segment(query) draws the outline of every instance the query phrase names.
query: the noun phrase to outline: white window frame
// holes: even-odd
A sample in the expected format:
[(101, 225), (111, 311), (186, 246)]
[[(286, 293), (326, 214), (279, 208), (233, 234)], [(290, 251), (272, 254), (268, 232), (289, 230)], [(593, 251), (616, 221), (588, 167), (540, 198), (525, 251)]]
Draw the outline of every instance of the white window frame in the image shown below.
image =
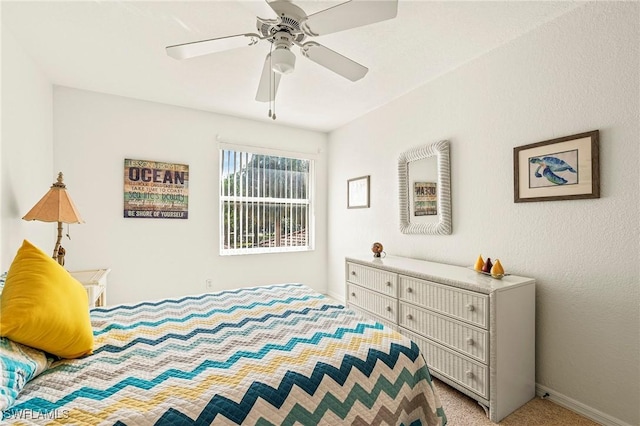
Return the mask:
[[(316, 186), (316, 180), (315, 163), (317, 159), (317, 155), (301, 152), (281, 150), (257, 146), (220, 142), (218, 147), (219, 165), (218, 175), (219, 179), (219, 244), (221, 256), (274, 253), (305, 252), (315, 250), (315, 235), (316, 231), (315, 220)], [(302, 246), (268, 247), (236, 248), (224, 248), (224, 201), (243, 201), (244, 197), (223, 195), (223, 157), (222, 152), (226, 150), (261, 155), (268, 155), (309, 161), (309, 176), (307, 204), (309, 213), (307, 231), (308, 245)], [(254, 197), (245, 197), (248, 199), (261, 202), (284, 202), (281, 198)], [(300, 204), (299, 200), (294, 204)]]

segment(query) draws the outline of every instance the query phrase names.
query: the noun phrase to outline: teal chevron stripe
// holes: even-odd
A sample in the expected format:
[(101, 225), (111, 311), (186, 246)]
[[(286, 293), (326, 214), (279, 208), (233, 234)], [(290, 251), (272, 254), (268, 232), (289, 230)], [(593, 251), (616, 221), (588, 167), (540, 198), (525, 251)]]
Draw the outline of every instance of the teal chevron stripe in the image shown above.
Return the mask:
[[(255, 425), (258, 426), (274, 426), (274, 424), (268, 421), (263, 418), (259, 418)], [(408, 426), (422, 426), (422, 424), (421, 420), (417, 419), (417, 420), (412, 421)], [(127, 426), (123, 424), (118, 422), (113, 426)], [(403, 423), (401, 423), (397, 426), (407, 426)], [(158, 423), (156, 423), (156, 426), (159, 426), (164, 424)], [(301, 422), (301, 424), (306, 424), (303, 422)], [(441, 417), (443, 416), (438, 416)]]
[(196, 328), (186, 334), (168, 333), (154, 339), (140, 337), (140, 338), (133, 339), (123, 346), (119, 346), (108, 344), (102, 346), (94, 350), (94, 355), (103, 352), (119, 352), (124, 351), (138, 344), (143, 344), (151, 346), (155, 346), (161, 344), (170, 339), (186, 341), (199, 334), (214, 334), (226, 328), (243, 328), (247, 323), (254, 322), (265, 322), (273, 318), (285, 318), (294, 315), (306, 315), (310, 312), (317, 311), (326, 311), (337, 306), (329, 305), (323, 305), (318, 308), (305, 308), (299, 311), (288, 310), (278, 314), (268, 313), (261, 317), (246, 317), (239, 321), (234, 323), (224, 322), (213, 328)]
[[(324, 319), (335, 319), (345, 314), (344, 310), (339, 307), (334, 307), (334, 311), (318, 312), (305, 316), (299, 316), (282, 319), (276, 318), (277, 323), (273, 324), (267, 324), (263, 323), (253, 324), (241, 329), (229, 329), (219, 335), (214, 334), (215, 337), (210, 337), (202, 336), (184, 344), (172, 343), (164, 346), (151, 348), (143, 347), (134, 347), (128, 352), (120, 353), (116, 356), (88, 357), (84, 359), (85, 363), (72, 363), (63, 365), (58, 367), (68, 373), (76, 372), (89, 368), (93, 368), (100, 363), (118, 365), (134, 357), (139, 357), (145, 359), (151, 359), (155, 358), (160, 354), (167, 353), (182, 352), (187, 353), (198, 347), (205, 345), (209, 347), (217, 347), (225, 341), (239, 335), (248, 335), (265, 330), (270, 330), (276, 327), (288, 327), (290, 328), (303, 323), (315, 323)], [(60, 370), (58, 369), (49, 369), (40, 374), (42, 377)]]
[(98, 317), (111, 318), (114, 313), (121, 315), (132, 314), (134, 311), (144, 307), (152, 307), (156, 308), (165, 305), (178, 305), (185, 302), (194, 301), (200, 301), (210, 299), (215, 299), (220, 300), (225, 295), (239, 295), (245, 293), (253, 293), (264, 292), (270, 289), (277, 289), (298, 288), (313, 291), (304, 284), (294, 283), (282, 284), (267, 286), (262, 286), (243, 288), (231, 290), (227, 290), (214, 293), (207, 293), (199, 295), (182, 297), (183, 298), (170, 298), (164, 299), (154, 302), (144, 302), (136, 304), (127, 304), (108, 307), (95, 307), (90, 312)]
[(141, 321), (130, 324), (125, 324), (111, 323), (99, 330), (94, 330), (93, 334), (95, 337), (108, 332), (111, 330), (128, 330), (140, 327), (156, 327), (168, 323), (184, 323), (192, 319), (199, 318), (205, 318), (210, 317), (216, 314), (230, 314), (239, 310), (250, 310), (259, 307), (265, 307), (274, 306), (280, 304), (292, 304), (295, 302), (302, 302), (310, 300), (319, 300), (325, 298), (322, 296), (307, 295), (302, 297), (291, 297), (284, 299), (272, 299), (265, 302), (257, 301), (242, 305), (234, 305), (226, 309), (217, 308), (207, 311), (189, 314), (183, 317), (170, 317), (164, 318), (158, 321)]
[(354, 328), (348, 328), (340, 327), (333, 333), (318, 332), (309, 338), (302, 338), (294, 337), (284, 344), (268, 344), (255, 351), (239, 351), (230, 356), (226, 361), (218, 361), (206, 360), (190, 372), (185, 372), (174, 369), (167, 370), (151, 380), (147, 380), (134, 377), (126, 378), (104, 390), (96, 389), (85, 386), (69, 394), (55, 402), (50, 402), (36, 397), (16, 406), (16, 410), (28, 409), (49, 411), (61, 408), (65, 404), (78, 398), (83, 397), (95, 400), (102, 400), (113, 395), (126, 386), (131, 386), (147, 390), (174, 377), (179, 377), (186, 380), (191, 380), (208, 369), (216, 368), (221, 369), (230, 369), (239, 361), (244, 358), (251, 359), (262, 359), (272, 351), (279, 351), (290, 352), (297, 346), (301, 344), (318, 345), (324, 338), (341, 340), (346, 334), (362, 334), (368, 329), (383, 329), (381, 323), (367, 324), (360, 323)]
[[(331, 411), (344, 421), (356, 402), (360, 402), (364, 406), (370, 409), (378, 399), (380, 394), (383, 392), (395, 400), (406, 383), (412, 390), (420, 381), (428, 380), (429, 374), (426, 365), (413, 373), (405, 368), (396, 377), (396, 381), (390, 382), (385, 376), (380, 375), (371, 391), (367, 391), (357, 383), (353, 387), (343, 401), (340, 400), (331, 393), (327, 393), (317, 405), (314, 411), (309, 411), (297, 402), (286, 417), (280, 424), (283, 425), (293, 425), (297, 423), (312, 425), (318, 425), (327, 411)], [(273, 424), (261, 417), (257, 424), (271, 425)]]

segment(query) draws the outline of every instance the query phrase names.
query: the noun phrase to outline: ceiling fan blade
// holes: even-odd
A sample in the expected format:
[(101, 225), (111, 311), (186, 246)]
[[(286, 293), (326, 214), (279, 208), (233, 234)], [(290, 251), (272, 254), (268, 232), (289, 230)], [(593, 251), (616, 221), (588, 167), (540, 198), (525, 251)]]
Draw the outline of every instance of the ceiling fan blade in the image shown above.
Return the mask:
[(368, 73), (368, 68), (342, 55), (315, 42), (306, 42), (301, 47), (302, 54), (311, 60), (352, 81), (356, 81), (364, 77)]
[(239, 1), (238, 4), (242, 7), (248, 11), (255, 17), (259, 17), (267, 19), (273, 19), (277, 17), (271, 7), (269, 6), (268, 1), (250, 0), (252, 1)]
[(260, 81), (256, 95), (256, 101), (263, 102), (273, 101), (276, 95), (280, 80), (282, 74), (276, 73), (272, 70), (270, 61), (271, 57), (270, 53), (266, 56)]
[(381, 0), (365, 1), (351, 0), (349, 1), (311, 15), (301, 24), (301, 28), (308, 36), (315, 36), (329, 34), (394, 18), (397, 16), (398, 0)]
[(306, 13), (299, 7), (292, 2), (292, 0), (265, 0), (267, 5), (272, 9), (272, 16), (274, 12), (277, 17), (281, 17), (283, 14), (289, 16), (295, 16), (298, 21), (306, 17)]
[(177, 59), (183, 59), (200, 56), (246, 46), (256, 45), (260, 38), (259, 34), (248, 33), (199, 41), (175, 45), (166, 47), (166, 52), (168, 56)]

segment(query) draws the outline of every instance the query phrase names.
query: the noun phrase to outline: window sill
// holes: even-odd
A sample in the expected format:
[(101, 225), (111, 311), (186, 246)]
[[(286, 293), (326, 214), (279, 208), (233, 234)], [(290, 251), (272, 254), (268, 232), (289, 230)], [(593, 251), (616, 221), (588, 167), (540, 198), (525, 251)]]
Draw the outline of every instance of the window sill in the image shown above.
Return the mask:
[(220, 256), (250, 255), (255, 254), (279, 254), (283, 253), (304, 252), (314, 251), (315, 249), (312, 247), (304, 246), (306, 247), (286, 247), (256, 248), (234, 249), (226, 249), (220, 251)]

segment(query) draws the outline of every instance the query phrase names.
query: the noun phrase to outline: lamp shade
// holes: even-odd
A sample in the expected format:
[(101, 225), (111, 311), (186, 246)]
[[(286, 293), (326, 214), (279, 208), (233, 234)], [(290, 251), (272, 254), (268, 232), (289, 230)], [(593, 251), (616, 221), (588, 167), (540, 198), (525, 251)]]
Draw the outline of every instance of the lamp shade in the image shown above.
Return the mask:
[(273, 71), (282, 74), (289, 74), (294, 71), (296, 58), (294, 54), (288, 49), (283, 47), (279, 47), (274, 50), (271, 54), (272, 68)]
[(63, 176), (60, 172), (56, 181), (47, 192), (40, 201), (22, 218), (27, 221), (34, 220), (45, 222), (78, 223), (84, 223), (79, 213), (69, 195), (63, 182)]

